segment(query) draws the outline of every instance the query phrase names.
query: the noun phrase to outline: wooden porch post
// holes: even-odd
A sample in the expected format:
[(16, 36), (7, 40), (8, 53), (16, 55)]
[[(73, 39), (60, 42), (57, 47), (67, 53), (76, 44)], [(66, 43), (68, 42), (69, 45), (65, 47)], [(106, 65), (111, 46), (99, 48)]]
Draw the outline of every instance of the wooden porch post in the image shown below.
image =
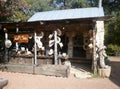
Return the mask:
[[(8, 62), (8, 50), (6, 46), (5, 47), (5, 62)], [(4, 28), (5, 34), (5, 41), (7, 41), (8, 37), (7, 30), (8, 29)]]
[(33, 64), (37, 65), (37, 53), (36, 40), (36, 32), (34, 32), (34, 63)]
[[(18, 50), (18, 42), (16, 42), (15, 46), (16, 44), (16, 53)], [(19, 29), (17, 26), (16, 31), (17, 34), (19, 30)]]
[(54, 31), (54, 42), (55, 40), (54, 45), (54, 64), (57, 65), (58, 63), (58, 59), (57, 46), (57, 31)]
[(94, 75), (96, 72), (97, 74), (97, 65), (96, 52), (96, 32), (94, 28), (93, 33), (93, 54), (92, 67)]
[(73, 36), (74, 38), (76, 34), (74, 33), (76, 32), (69, 32), (68, 31), (67, 36), (69, 40), (68, 45), (68, 54), (71, 59), (73, 56)]

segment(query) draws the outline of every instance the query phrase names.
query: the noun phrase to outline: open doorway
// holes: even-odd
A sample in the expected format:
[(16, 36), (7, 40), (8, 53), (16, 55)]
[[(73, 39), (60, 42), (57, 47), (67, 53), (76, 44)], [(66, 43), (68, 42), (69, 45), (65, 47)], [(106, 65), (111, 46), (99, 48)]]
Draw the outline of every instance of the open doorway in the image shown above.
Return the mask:
[(81, 34), (76, 35), (73, 39), (73, 57), (85, 57), (86, 56), (86, 52), (85, 51), (83, 48), (83, 43), (84, 45), (83, 40), (83, 35)]

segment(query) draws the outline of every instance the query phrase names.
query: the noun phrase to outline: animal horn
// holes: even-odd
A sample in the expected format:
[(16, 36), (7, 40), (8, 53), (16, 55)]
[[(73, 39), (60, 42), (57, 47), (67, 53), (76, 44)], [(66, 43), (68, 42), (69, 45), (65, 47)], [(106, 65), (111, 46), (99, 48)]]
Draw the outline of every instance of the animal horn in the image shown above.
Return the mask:
[(57, 33), (59, 37), (60, 35), (61, 37), (62, 33), (60, 29), (57, 29)]
[(59, 37), (57, 37), (57, 43), (60, 43), (61, 42), (61, 38)]
[(62, 49), (63, 46), (63, 43), (61, 42), (60, 41), (59, 45)]
[(54, 44), (54, 40), (50, 40), (49, 43), (49, 47), (52, 47)]
[(43, 38), (44, 34), (42, 31), (39, 35), (40, 38)]
[(48, 38), (51, 39), (53, 36), (53, 34), (50, 34)]
[(50, 49), (49, 53), (47, 54), (52, 55), (53, 53), (53, 49)]
[(43, 37), (44, 35), (44, 33), (42, 31), (40, 35)]

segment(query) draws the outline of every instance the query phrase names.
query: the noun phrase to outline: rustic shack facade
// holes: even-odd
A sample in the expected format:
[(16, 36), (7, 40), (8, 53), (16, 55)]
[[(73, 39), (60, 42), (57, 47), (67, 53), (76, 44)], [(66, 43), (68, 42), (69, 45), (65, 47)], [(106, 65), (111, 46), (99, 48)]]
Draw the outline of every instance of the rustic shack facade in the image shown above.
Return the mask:
[(68, 59), (72, 62), (86, 62), (91, 63), (92, 68), (95, 72), (96, 70), (96, 64), (97, 66), (96, 59), (96, 44), (99, 46), (104, 46), (104, 22), (105, 18), (103, 8), (101, 7), (94, 7), (90, 8), (80, 8), (76, 9), (60, 10), (53, 11), (39, 12), (33, 15), (28, 21), (29, 22), (8, 23), (1, 23), (1, 27), (2, 33), (5, 33), (5, 40), (11, 40), (12, 43), (10, 48), (5, 48), (5, 60), (9, 61), (9, 63), (20, 64), (30, 64), (34, 65), (47, 64), (56, 64), (54, 65), (60, 64), (67, 59)]

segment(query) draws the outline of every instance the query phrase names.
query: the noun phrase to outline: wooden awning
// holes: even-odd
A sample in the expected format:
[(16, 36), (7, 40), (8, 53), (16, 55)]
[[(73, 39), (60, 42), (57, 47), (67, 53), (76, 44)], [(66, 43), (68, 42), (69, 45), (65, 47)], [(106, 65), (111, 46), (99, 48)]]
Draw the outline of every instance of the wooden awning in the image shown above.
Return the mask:
[(76, 27), (76, 25), (89, 25), (94, 26), (95, 25), (95, 21), (100, 20), (106, 20), (110, 19), (110, 16), (105, 16), (107, 17), (92, 18), (88, 18), (74, 19), (61, 20), (57, 20), (53, 21), (55, 20), (47, 21), (42, 21), (28, 22), (23, 22), (9, 23), (0, 23), (1, 28), (6, 28), (8, 30), (13, 30), (14, 29), (15, 31), (16, 28), (29, 30), (33, 31), (39, 28), (39, 30), (48, 30), (49, 27), (49, 30), (55, 30), (56, 28), (60, 28), (64, 26), (68, 26), (73, 25)]

